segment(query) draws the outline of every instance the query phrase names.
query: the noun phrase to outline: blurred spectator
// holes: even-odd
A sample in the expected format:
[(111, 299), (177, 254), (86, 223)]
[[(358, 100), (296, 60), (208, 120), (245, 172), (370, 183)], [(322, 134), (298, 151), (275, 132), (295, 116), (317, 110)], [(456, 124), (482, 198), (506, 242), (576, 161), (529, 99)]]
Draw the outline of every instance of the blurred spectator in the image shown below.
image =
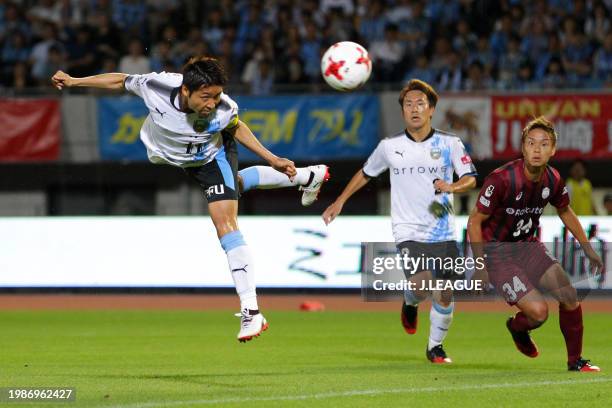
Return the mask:
[(262, 59), (264, 60), (260, 61), (253, 76), (250, 81), (250, 90), (252, 95), (267, 95), (271, 94), (274, 82), (274, 74), (273, 67), (271, 61), (267, 59)]
[(112, 0), (112, 21), (122, 32), (126, 36), (136, 36), (143, 37), (146, 33), (146, 26), (145, 22), (147, 14), (146, 11), (146, 4), (144, 0)]
[[(448, 53), (445, 64), (440, 73), (438, 81), (438, 85), (436, 89), (450, 91), (459, 91), (462, 87), (464, 75), (459, 55), (456, 51), (453, 50)], [(481, 63), (476, 61), (471, 64), (478, 64), (482, 67)]]
[(47, 64), (49, 49), (53, 46), (63, 48), (57, 38), (57, 32), (54, 24), (48, 22), (43, 25), (42, 37), (40, 41), (34, 45), (30, 56), (31, 70), (31, 75), (37, 83), (47, 83), (49, 79), (47, 76), (48, 71), (46, 63)]
[(490, 46), (491, 44), (491, 50), (495, 58), (499, 57), (506, 52), (507, 46), (510, 38), (513, 33), (512, 30), (512, 17), (508, 14), (504, 14), (496, 23), (496, 27), (495, 31), (491, 37)]
[(507, 51), (500, 58), (498, 64), (498, 79), (500, 83), (500, 87), (503, 89), (509, 89), (511, 85), (516, 79), (521, 65), (527, 60), (520, 49), (520, 38), (516, 35), (512, 35), (509, 41)]
[(67, 44), (67, 66), (68, 74), (75, 77), (82, 77), (92, 75), (95, 73), (95, 68), (94, 64), (96, 61), (95, 49), (91, 45), (91, 37), (89, 29), (84, 26), (78, 28), (75, 39)]
[(52, 86), (50, 79), (53, 74), (59, 70), (67, 70), (66, 58), (65, 57), (64, 49), (59, 46), (54, 44), (48, 50), (48, 56), (43, 68), (42, 74), (42, 78), (37, 78), (39, 86), (43, 86), (50, 87)]
[(578, 32), (567, 36), (565, 46), (562, 52), (562, 58), (563, 66), (573, 86), (577, 87), (582, 86), (582, 80), (589, 79), (591, 76), (592, 63), (591, 58), (592, 54), (592, 50), (584, 34)]
[(426, 15), (433, 21), (447, 25), (452, 25), (458, 21), (460, 16), (460, 11), (461, 9), (459, 0), (428, 0), (426, 3)]
[(398, 25), (403, 21), (408, 20), (412, 17), (412, 9), (410, 0), (399, 0), (393, 7), (388, 10), (386, 14), (386, 18), (388, 22), (393, 24)]
[(97, 13), (92, 19), (96, 41), (96, 51), (98, 59), (103, 59), (108, 57), (117, 59), (119, 58), (121, 45), (121, 38), (118, 29), (112, 22), (109, 16), (104, 13)]
[(318, 36), (318, 30), (313, 22), (308, 22), (306, 28), (306, 34), (302, 41), (300, 53), (301, 57), (304, 62), (304, 72), (310, 82), (316, 82), (320, 77), (320, 58), (321, 46), (320, 39)]
[(412, 3), (412, 14), (411, 18), (407, 20), (403, 20), (398, 23), (399, 29), (399, 39), (406, 42), (406, 52), (412, 55), (414, 55), (422, 53), (426, 45), (430, 33), (431, 25), (429, 18), (424, 15), (424, 4), (418, 0)]
[(467, 91), (483, 91), (487, 89), (491, 88), (491, 78), (486, 75), (483, 64), (479, 61), (473, 61), (469, 66), (467, 70), (467, 77), (463, 85), (463, 89)]
[(476, 49), (477, 44), (478, 40), (477, 36), (471, 31), (468, 21), (464, 19), (462, 19), (457, 22), (456, 27), (456, 34), (453, 39), (452, 44), (454, 49), (458, 51), (462, 54), (468, 55), (471, 52)]
[(612, 193), (609, 193), (605, 195), (603, 201), (603, 205), (606, 212), (606, 215), (611, 216), (612, 214)]
[(23, 91), (27, 88), (32, 87), (36, 85), (30, 76), (28, 67), (27, 63), (20, 61), (14, 65), (11, 79), (8, 85), (15, 90), (19, 91)]
[(399, 65), (404, 55), (405, 45), (398, 38), (399, 34), (397, 25), (393, 24), (388, 24), (385, 28), (385, 36), (384, 40), (375, 42), (371, 45), (369, 50), (370, 56), (373, 61), (374, 70), (376, 80), (383, 82), (391, 82), (399, 79)]
[(9, 78), (13, 76), (13, 70), (15, 65), (20, 62), (27, 62), (30, 54), (30, 50), (27, 45), (25, 36), (21, 32), (17, 31), (9, 35), (2, 48), (2, 52), (1, 56), (2, 60), (2, 75), (3, 83), (5, 78)]
[(476, 49), (469, 54), (468, 61), (470, 63), (477, 60), (481, 62), (484, 66), (485, 72), (490, 73), (494, 65), (495, 61), (493, 54), (491, 51), (489, 42), (487, 37), (482, 36), (478, 38), (477, 45)]
[(320, 10), (322, 13), (326, 13), (334, 9), (341, 9), (345, 15), (352, 15), (354, 10), (354, 5), (352, 0), (321, 0), (320, 5)]
[(520, 66), (519, 70), (518, 75), (511, 88), (512, 90), (528, 91), (532, 90), (537, 87), (534, 82), (534, 74), (532, 65), (528, 60)]
[(26, 20), (21, 16), (21, 12), (17, 5), (10, 3), (5, 5), (4, 14), (0, 20), (0, 41), (4, 40), (11, 33), (19, 32), (23, 34), (25, 38), (29, 41), (32, 35), (32, 31), (31, 26), (27, 24)]
[(386, 23), (386, 20), (382, 12), (383, 6), (380, 0), (376, 0), (371, 3), (366, 10), (365, 15), (358, 20), (358, 30), (359, 34), (364, 41), (366, 46), (376, 41), (382, 40), (384, 36), (384, 31)]
[(404, 77), (403, 82), (405, 83), (414, 78), (419, 79), (428, 83), (433, 84), (436, 79), (436, 74), (430, 69), (426, 55), (421, 54), (417, 57), (415, 65)]
[(607, 84), (612, 84), (612, 32), (606, 35), (602, 48), (597, 51), (594, 57), (594, 63), (593, 65), (595, 78)]
[(585, 31), (588, 36), (600, 44), (602, 44), (605, 40), (606, 35), (610, 32), (610, 17), (609, 12), (604, 3), (598, 1), (594, 6), (592, 14), (590, 16), (587, 20), (585, 26)]
[(206, 20), (202, 28), (202, 35), (204, 39), (211, 47), (211, 51), (215, 54), (217, 54), (219, 50), (219, 45), (223, 37), (224, 33), (222, 22), (222, 12), (218, 9), (213, 9), (206, 14)]
[(121, 58), (119, 64), (119, 71), (128, 74), (142, 74), (151, 72), (150, 59), (143, 54), (143, 47), (141, 41), (137, 39), (134, 39), (130, 41), (128, 49), (129, 54)]
[(592, 186), (590, 181), (586, 177), (587, 173), (586, 164), (584, 161), (579, 159), (574, 161), (571, 166), (569, 172), (569, 176), (566, 181), (570, 198), (570, 204), (572, 208), (577, 215), (596, 215), (597, 213), (594, 207), (592, 196)]
[(538, 79), (542, 79), (546, 73), (548, 69), (549, 64), (551, 60), (555, 59), (560, 61), (562, 57), (562, 52), (560, 38), (556, 35), (550, 35), (548, 41), (548, 46), (546, 51), (540, 55), (536, 57), (535, 64), (535, 77)]
[(541, 80), (542, 87), (548, 89), (558, 89), (563, 88), (567, 86), (565, 74), (562, 64), (560, 60), (555, 58), (550, 60), (545, 74)]
[[(521, 45), (522, 52), (527, 54), (528, 58), (534, 61), (543, 53), (548, 49), (549, 41), (549, 36), (545, 29), (544, 18), (537, 18), (532, 20), (532, 25), (523, 38)], [(521, 37), (514, 35), (513, 38), (519, 38), (519, 42)]]

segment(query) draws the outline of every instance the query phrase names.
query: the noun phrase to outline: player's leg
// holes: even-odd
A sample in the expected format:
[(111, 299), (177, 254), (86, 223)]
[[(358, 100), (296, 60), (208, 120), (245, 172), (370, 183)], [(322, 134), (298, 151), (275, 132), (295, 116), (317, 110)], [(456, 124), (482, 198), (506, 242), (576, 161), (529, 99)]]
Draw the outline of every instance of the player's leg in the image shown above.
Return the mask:
[[(453, 320), (454, 312), (453, 290), (447, 290), (439, 291), (435, 289), (432, 293), (430, 316), (430, 329), (426, 356), (431, 362), (445, 364), (453, 361), (448, 357), (443, 347), (443, 343), (447, 335)], [(426, 255), (434, 258), (436, 262), (451, 258), (455, 260), (459, 257), (459, 251), (456, 242), (452, 241), (429, 244), (430, 250)], [(437, 269), (434, 275), (437, 280), (454, 280), (459, 277), (452, 268), (448, 270)]]
[(506, 326), (512, 337), (517, 349), (526, 356), (535, 357), (539, 354), (537, 347), (531, 338), (529, 332), (544, 323), (548, 316), (548, 307), (541, 294), (533, 284), (525, 270), (521, 260), (525, 255), (520, 256), (518, 244), (509, 242), (507, 245), (499, 244), (487, 247), (486, 265), (491, 283), (510, 306), (518, 306), (519, 312), (507, 319)]
[(538, 357), (539, 353), (537, 346), (530, 336), (530, 331), (540, 327), (548, 319), (548, 307), (543, 295), (535, 288), (530, 290), (523, 296), (518, 299), (515, 304), (520, 311), (506, 321), (506, 325), (518, 350), (525, 355), (532, 358)]
[[(401, 307), (400, 319), (402, 326), (407, 334), (415, 334), (418, 326), (418, 307), (419, 303), (427, 298), (430, 294), (430, 290), (422, 290), (423, 284), (431, 281), (431, 272), (419, 268), (415, 270), (404, 270), (405, 277), (412, 284), (414, 289), (406, 289), (404, 292), (404, 300)], [(410, 254), (418, 254), (420, 250), (420, 243), (412, 241), (406, 241), (397, 244), (397, 249), (401, 256), (410, 256)]]
[(576, 289), (572, 286), (570, 281), (560, 264), (556, 263), (550, 266), (539, 282), (540, 287), (545, 291), (550, 293), (559, 303), (559, 324), (566, 343), (568, 369), (572, 371), (580, 371), (585, 372), (596, 371), (600, 371), (599, 367), (592, 365), (589, 361), (582, 358), (583, 333), (584, 329), (583, 325), (582, 310), (581, 306), (577, 299)]
[(254, 189), (272, 189), (299, 186), (304, 192), (302, 196), (302, 205), (309, 206), (315, 201), (322, 186), (329, 178), (328, 166), (320, 164), (297, 169), (297, 174), (292, 180), (286, 175), (268, 166), (254, 166), (243, 169), (238, 172), (240, 192), (245, 192)]

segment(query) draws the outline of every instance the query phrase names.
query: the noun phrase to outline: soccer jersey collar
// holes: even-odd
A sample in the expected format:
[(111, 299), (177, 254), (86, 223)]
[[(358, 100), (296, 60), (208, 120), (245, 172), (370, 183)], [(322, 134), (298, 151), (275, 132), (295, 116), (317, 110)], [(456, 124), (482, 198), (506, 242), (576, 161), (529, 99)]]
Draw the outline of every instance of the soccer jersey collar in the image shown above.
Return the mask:
[(411, 140), (416, 143), (422, 143), (426, 141), (431, 138), (434, 134), (435, 133), (435, 129), (432, 127), (429, 133), (423, 140), (419, 142), (415, 140), (415, 139), (407, 130), (406, 128), (404, 131), (405, 135)]

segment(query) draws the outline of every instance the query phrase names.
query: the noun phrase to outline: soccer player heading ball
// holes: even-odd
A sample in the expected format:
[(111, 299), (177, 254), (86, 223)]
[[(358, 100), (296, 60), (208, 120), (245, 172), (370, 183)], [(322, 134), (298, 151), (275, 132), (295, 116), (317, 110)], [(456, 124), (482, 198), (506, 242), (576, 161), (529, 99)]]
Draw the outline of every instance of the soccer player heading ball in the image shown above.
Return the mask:
[(544, 208), (549, 202), (556, 208), (560, 219), (580, 243), (593, 268), (600, 271), (604, 263), (592, 248), (578, 219), (570, 206), (567, 189), (557, 170), (547, 164), (555, 152), (557, 135), (551, 122), (540, 116), (528, 123), (522, 133), (522, 146), (523, 158), (515, 160), (493, 171), (485, 180), (476, 205), (468, 220), (468, 233), (475, 256), (479, 257), (486, 253), (486, 269), (476, 270), (474, 279), (489, 279), (510, 305), (518, 306), (519, 312), (507, 320), (507, 327), (519, 351), (530, 357), (537, 357), (539, 352), (529, 333), (543, 324), (548, 319), (548, 307), (542, 292), (549, 292), (559, 303), (559, 318), (560, 328), (566, 342), (568, 370), (573, 371), (601, 371), (582, 357), (583, 323), (581, 306), (577, 299), (577, 294), (562, 267), (535, 235)]
[[(215, 58), (197, 57), (192, 59), (184, 66), (182, 74), (164, 72), (141, 75), (129, 75), (121, 73), (108, 73), (82, 78), (74, 78), (61, 71), (53, 75), (52, 82), (60, 90), (66, 87), (90, 87), (130, 91), (143, 99), (150, 113), (141, 127), (140, 137), (146, 147), (149, 160), (157, 164), (167, 164), (183, 168), (185, 173), (200, 184), (208, 203), (208, 209), (222, 247), (226, 253), (230, 270), (241, 302), (241, 327), (237, 337), (243, 343), (257, 336), (268, 327), (267, 321), (259, 311), (256, 295), (253, 260), (237, 224), (238, 197), (241, 192), (256, 188), (266, 189), (283, 187), (298, 186), (303, 190), (302, 205), (309, 205), (314, 202), (322, 185), (329, 177), (327, 165), (319, 165), (296, 169), (293, 162), (285, 158), (279, 158), (266, 149), (239, 118), (237, 105), (223, 90), (227, 81), (225, 71)], [(238, 172), (236, 140), (267, 162), (270, 166), (253, 166)]]

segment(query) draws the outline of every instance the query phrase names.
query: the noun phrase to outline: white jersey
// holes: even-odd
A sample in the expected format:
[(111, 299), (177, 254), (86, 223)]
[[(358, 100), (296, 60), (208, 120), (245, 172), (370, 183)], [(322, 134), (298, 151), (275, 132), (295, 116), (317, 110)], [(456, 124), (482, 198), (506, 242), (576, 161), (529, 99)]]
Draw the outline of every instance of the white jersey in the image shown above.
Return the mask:
[(169, 164), (182, 167), (200, 166), (212, 161), (223, 148), (222, 130), (236, 126), (238, 122), (238, 106), (229, 96), (222, 94), (220, 103), (215, 111), (206, 117), (202, 117), (197, 113), (185, 113), (179, 109), (178, 95), (183, 79), (181, 74), (163, 72), (140, 75), (129, 75), (125, 81), (125, 89), (141, 97), (149, 110), (149, 114), (142, 126), (140, 133), (141, 139), (146, 147), (149, 160), (157, 164)]
[(436, 193), (433, 182), (438, 178), (452, 184), (454, 172), (460, 177), (467, 175), (476, 175), (476, 170), (460, 139), (453, 135), (433, 129), (424, 141), (416, 142), (406, 131), (381, 141), (368, 159), (362, 170), (367, 177), (376, 177), (386, 170), (390, 169), (391, 199), (391, 212), (393, 235), (397, 243), (406, 241), (429, 242), (451, 241), (456, 239), (454, 226), (453, 195), (449, 193)]

